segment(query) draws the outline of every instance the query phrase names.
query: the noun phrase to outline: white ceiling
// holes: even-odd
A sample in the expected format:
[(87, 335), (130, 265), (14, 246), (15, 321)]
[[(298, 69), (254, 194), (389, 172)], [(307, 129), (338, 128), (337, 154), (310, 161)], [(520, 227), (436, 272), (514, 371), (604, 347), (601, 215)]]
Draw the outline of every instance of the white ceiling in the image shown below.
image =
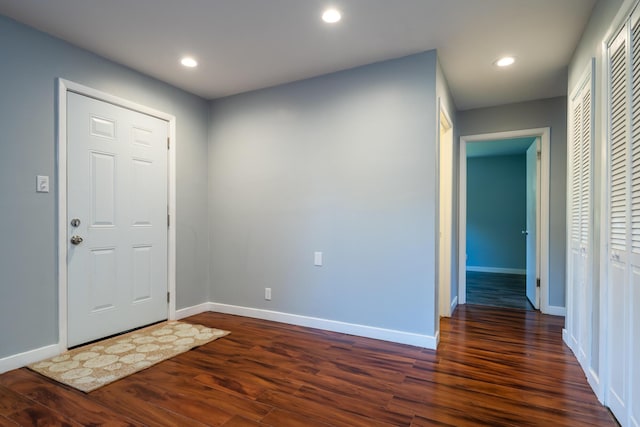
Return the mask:
[[(0, 0), (0, 13), (115, 61), (208, 99), (220, 97), (306, 78), (370, 63), (438, 48), (440, 60), (459, 110), (566, 95), (566, 68), (596, 0)], [(343, 19), (338, 24), (328, 25), (320, 20), (321, 12), (329, 5), (342, 9)], [(491, 63), (504, 54), (516, 55), (518, 62), (508, 70), (498, 69)], [(184, 69), (177, 61), (184, 54), (193, 54), (200, 62), (198, 69)]]

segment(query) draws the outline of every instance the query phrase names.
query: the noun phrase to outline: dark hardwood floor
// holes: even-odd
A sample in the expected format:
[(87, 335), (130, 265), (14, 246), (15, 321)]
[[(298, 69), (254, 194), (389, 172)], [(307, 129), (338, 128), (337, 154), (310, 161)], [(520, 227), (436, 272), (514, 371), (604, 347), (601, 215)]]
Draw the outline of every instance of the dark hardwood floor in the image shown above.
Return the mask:
[(468, 305), (459, 307), (452, 318), (441, 321), (442, 338), (438, 352), (408, 346), (247, 318), (206, 312), (186, 320), (232, 331), (230, 335), (87, 394), (56, 383), (27, 369), (19, 369), (0, 375), (0, 426), (30, 425), (191, 426), (211, 425), (232, 427), (269, 426), (469, 426), (473, 425), (552, 426), (616, 426), (610, 413), (596, 401), (576, 361), (561, 341), (563, 319), (523, 310), (506, 310)]
[(467, 289), (467, 303), (499, 307), (518, 308), (528, 310), (534, 310), (534, 308), (526, 297), (526, 276), (522, 275), (514, 274), (492, 273), (467, 271), (466, 283)]

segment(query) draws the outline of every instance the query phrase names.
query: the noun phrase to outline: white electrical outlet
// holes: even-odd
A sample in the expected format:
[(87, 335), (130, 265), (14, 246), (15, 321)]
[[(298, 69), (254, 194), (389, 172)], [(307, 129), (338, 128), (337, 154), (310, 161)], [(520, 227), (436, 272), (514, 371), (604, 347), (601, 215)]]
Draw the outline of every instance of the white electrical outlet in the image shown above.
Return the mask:
[(317, 266), (322, 266), (323, 264), (323, 253), (321, 252), (314, 252), (314, 265)]
[(265, 288), (265, 300), (271, 300), (271, 288)]

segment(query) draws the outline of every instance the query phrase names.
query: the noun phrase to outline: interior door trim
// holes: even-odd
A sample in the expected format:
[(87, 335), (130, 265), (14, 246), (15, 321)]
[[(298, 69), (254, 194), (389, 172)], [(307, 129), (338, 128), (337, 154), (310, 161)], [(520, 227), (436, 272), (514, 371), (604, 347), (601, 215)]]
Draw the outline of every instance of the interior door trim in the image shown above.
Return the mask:
[(173, 321), (176, 317), (176, 223), (176, 125), (176, 120), (175, 116), (154, 109), (59, 77), (56, 82), (56, 177), (57, 199), (57, 237), (58, 245), (57, 252), (58, 274), (58, 346), (60, 351), (67, 350), (67, 310), (67, 282), (68, 278), (67, 269), (67, 192), (67, 93), (72, 92), (155, 117), (167, 121), (169, 126), (169, 136), (171, 142), (168, 153), (168, 209), (171, 220), (168, 231), (168, 264), (167, 268), (168, 276), (168, 290), (171, 296), (168, 307), (168, 319)]
[(541, 182), (540, 195), (541, 199), (540, 210), (541, 215), (540, 222), (540, 269), (540, 312), (547, 314), (560, 315), (565, 316), (564, 308), (549, 306), (549, 265), (550, 213), (549, 209), (550, 203), (550, 127), (540, 128), (461, 136), (459, 142), (459, 198), (458, 203), (459, 207), (458, 216), (459, 225), (458, 248), (458, 304), (466, 304), (466, 222), (467, 190), (466, 181), (467, 177), (466, 150), (466, 144), (481, 141), (527, 137), (541, 137)]

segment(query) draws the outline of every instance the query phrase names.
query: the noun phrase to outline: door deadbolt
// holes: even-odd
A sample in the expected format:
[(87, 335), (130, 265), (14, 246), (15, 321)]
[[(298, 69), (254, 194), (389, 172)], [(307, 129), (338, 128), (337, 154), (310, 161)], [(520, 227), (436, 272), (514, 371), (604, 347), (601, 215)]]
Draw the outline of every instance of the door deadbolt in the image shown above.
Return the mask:
[(73, 218), (70, 223), (72, 227), (78, 227), (81, 223), (80, 219), (76, 218)]
[(83, 238), (79, 236), (76, 235), (71, 237), (70, 242), (74, 245), (78, 245), (83, 242)]

